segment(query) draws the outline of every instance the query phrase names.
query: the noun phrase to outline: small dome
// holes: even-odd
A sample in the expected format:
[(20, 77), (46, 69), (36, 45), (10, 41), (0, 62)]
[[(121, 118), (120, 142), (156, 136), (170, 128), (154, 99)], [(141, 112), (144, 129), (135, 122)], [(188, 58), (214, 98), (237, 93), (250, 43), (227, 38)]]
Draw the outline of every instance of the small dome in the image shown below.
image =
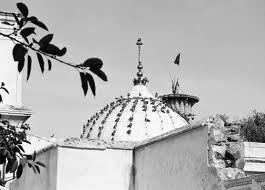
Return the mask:
[(101, 110), (89, 119), (87, 123), (84, 127), (82, 136), (83, 138), (103, 140), (106, 141), (140, 141), (144, 140), (160, 135), (176, 128), (179, 128), (189, 123), (169, 106), (162, 102), (162, 100), (155, 97), (149, 92), (145, 85), (139, 84), (134, 86), (132, 91), (126, 98), (122, 97), (118, 98), (113, 102), (107, 105)]
[(149, 82), (147, 78), (143, 76), (142, 70), (143, 68), (141, 60), (141, 47), (143, 44), (139, 37), (136, 44), (138, 47), (138, 65), (137, 67), (138, 71), (136, 75), (138, 77), (133, 79), (134, 86), (131, 92), (125, 97), (115, 98), (117, 100), (107, 105), (101, 110), (89, 119), (86, 125), (84, 125), (82, 138), (90, 139), (94, 139), (106, 141), (131, 141), (135, 142), (144, 140), (163, 134), (176, 128), (179, 128), (189, 123), (186, 120), (160, 99), (152, 95), (146, 87), (145, 84)]

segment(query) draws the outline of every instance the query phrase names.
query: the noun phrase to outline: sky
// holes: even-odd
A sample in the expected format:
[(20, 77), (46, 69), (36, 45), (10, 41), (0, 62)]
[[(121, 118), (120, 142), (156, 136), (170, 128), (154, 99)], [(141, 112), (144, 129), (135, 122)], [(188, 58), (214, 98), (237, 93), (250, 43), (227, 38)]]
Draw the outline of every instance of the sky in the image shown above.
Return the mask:
[[(89, 90), (88, 95), (84, 98), (78, 72), (54, 61), (52, 71), (42, 74), (36, 61), (29, 81), (23, 80), (23, 104), (33, 110), (33, 115), (28, 121), (31, 127), (31, 132), (43, 136), (50, 137), (53, 133), (56, 138), (78, 136), (82, 133), (82, 125), (97, 111), (121, 95), (126, 95), (133, 87), (132, 81), (137, 71), (137, 47), (135, 43), (140, 36), (144, 44), (142, 50), (143, 72), (150, 82), (147, 86), (152, 93), (158, 92), (159, 95), (171, 93), (171, 81), (170, 76), (179, 78), (181, 92), (198, 96), (201, 101), (193, 107), (198, 119), (217, 114), (225, 114), (235, 117), (241, 118), (251, 114), (252, 110), (265, 111), (264, 99), (265, 95), (265, 71), (265, 0), (259, 0), (154, 0), (53, 0), (24, 0), (30, 11), (30, 15), (34, 15), (48, 25), (50, 33), (54, 33), (54, 41), (60, 46), (69, 48), (64, 60), (78, 64), (90, 57), (99, 57), (104, 61), (103, 69), (108, 77), (108, 82), (104, 82), (96, 77), (96, 98)], [(9, 11), (16, 11), (16, 0), (0, 0), (0, 10)], [(181, 52), (180, 66), (174, 65), (173, 62), (178, 52)]]

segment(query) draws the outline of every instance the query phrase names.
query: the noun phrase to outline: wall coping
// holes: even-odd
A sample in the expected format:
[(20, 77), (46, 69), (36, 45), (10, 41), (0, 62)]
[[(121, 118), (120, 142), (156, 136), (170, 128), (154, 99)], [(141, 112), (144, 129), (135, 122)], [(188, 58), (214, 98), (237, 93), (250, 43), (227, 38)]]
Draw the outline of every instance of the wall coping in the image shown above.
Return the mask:
[(142, 141), (135, 145), (135, 149), (137, 149), (153, 144), (157, 142), (163, 141), (174, 137), (190, 131), (199, 128), (207, 126), (201, 122), (199, 122), (191, 125), (187, 125), (180, 128), (175, 129), (163, 134), (152, 138), (147, 140)]
[(32, 110), (29, 109), (23, 106), (19, 107), (16, 107), (11, 105), (7, 105), (3, 104), (4, 105), (0, 105), (0, 113), (4, 115), (10, 115), (14, 116), (12, 115), (19, 116), (31, 116), (32, 114)]
[(47, 146), (36, 151), (36, 153), (37, 155), (42, 153), (46, 151), (55, 147), (57, 147), (57, 145), (55, 144), (51, 144)]
[(59, 147), (69, 148), (78, 149), (85, 149), (92, 150), (92, 149), (96, 150), (114, 149), (129, 150), (133, 150), (135, 146), (136, 142), (122, 141), (108, 142), (100, 140), (90, 140), (79, 138), (67, 138), (62, 141), (57, 143)]
[(103, 151), (107, 149), (111, 149), (126, 150), (133, 150), (134, 148), (133, 146), (117, 145), (110, 145), (106, 146), (102, 145), (89, 145), (85, 146), (79, 145), (68, 145), (61, 143), (57, 143), (55, 144), (51, 144), (46, 146), (46, 147), (36, 150), (36, 153), (37, 155), (42, 153), (50, 149), (58, 147), (63, 148), (75, 149), (90, 150), (99, 150)]
[[(136, 142), (132, 142), (122, 141), (111, 143), (113, 142), (106, 142), (94, 140), (95, 141), (91, 140), (86, 142), (82, 142), (82, 139), (79, 143), (79, 138), (67, 138), (69, 139), (60, 140), (56, 142), (52, 142), (52, 144), (50, 144), (44, 147), (36, 150), (36, 154), (40, 154), (50, 149), (58, 147), (63, 148), (75, 149), (90, 150), (103, 150), (101, 151), (108, 149), (127, 150), (134, 150), (134, 149)], [(68, 142), (64, 142), (67, 140), (68, 140)]]

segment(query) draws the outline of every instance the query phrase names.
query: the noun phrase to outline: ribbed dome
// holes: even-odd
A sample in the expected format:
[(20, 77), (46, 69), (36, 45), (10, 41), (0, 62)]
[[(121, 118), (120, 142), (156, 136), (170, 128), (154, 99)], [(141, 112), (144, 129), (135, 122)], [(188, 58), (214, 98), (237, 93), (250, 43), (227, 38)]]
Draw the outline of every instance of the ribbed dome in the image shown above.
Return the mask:
[(140, 141), (154, 137), (160, 135), (176, 128), (178, 128), (188, 124), (186, 120), (182, 117), (170, 107), (163, 103), (161, 99), (154, 97), (143, 84), (136, 84), (130, 94), (126, 98), (122, 97), (118, 98), (113, 102), (107, 105), (101, 110), (89, 119), (87, 123), (84, 127), (82, 136), (83, 138), (104, 140), (105, 141)]
[(133, 81), (134, 85), (132, 91), (128, 94), (126, 98), (122, 97), (118, 98), (113, 102), (107, 105), (101, 110), (89, 119), (86, 125), (84, 125), (82, 138), (103, 140), (104, 141), (141, 141), (160, 135), (176, 128), (179, 128), (189, 123), (170, 107), (163, 103), (161, 99), (153, 96), (146, 87), (145, 84), (149, 82), (147, 78), (143, 76), (142, 70), (143, 68), (141, 58), (141, 47), (143, 44), (139, 37), (136, 44), (138, 47), (138, 65), (137, 67), (138, 71)]

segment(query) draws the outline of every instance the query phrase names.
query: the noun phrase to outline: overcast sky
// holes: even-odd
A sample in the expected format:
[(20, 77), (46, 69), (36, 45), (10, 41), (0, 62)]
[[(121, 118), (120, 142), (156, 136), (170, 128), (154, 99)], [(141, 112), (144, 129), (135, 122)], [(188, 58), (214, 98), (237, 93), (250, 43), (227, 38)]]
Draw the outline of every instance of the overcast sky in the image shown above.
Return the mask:
[[(221, 113), (240, 117), (245, 116), (255, 109), (259, 111), (265, 111), (265, 74), (265, 0), (138, 0), (29, 0), (24, 2), (28, 5), (30, 12), (48, 25), (50, 32), (55, 34), (54, 39), (57, 44), (68, 47), (68, 54), (64, 59), (79, 63), (90, 57), (100, 57), (104, 62), (103, 69), (108, 76), (109, 82), (106, 83), (97, 78), (96, 82), (97, 94), (95, 99), (89, 90), (87, 97), (83, 97), (79, 76), (75, 70), (54, 62), (52, 71), (42, 75), (36, 61), (32, 76), (28, 82), (23, 81), (23, 104), (32, 109), (34, 113), (29, 121), (33, 133), (48, 137), (54, 133), (56, 138), (71, 136), (78, 136), (82, 131), (82, 126), (90, 116), (120, 95), (126, 95), (132, 88), (132, 80), (137, 71), (137, 48), (135, 44), (138, 37), (142, 38), (144, 44), (142, 53), (143, 57), (144, 75), (148, 77), (150, 81), (148, 87), (152, 93), (166, 94), (171, 92), (170, 74), (180, 78), (181, 91), (198, 96), (200, 101), (194, 108), (198, 118), (203, 118), (210, 115)], [(0, 10), (15, 10), (16, 0), (0, 0)], [(178, 52), (182, 53), (180, 68), (173, 64), (174, 59)]]

